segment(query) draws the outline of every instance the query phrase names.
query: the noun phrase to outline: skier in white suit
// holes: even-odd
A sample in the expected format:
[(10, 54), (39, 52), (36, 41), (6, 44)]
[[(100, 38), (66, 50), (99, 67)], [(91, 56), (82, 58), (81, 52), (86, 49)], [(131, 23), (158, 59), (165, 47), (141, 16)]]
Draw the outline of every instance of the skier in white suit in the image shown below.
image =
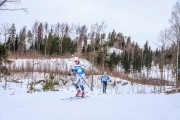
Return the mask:
[(73, 73), (77, 74), (76, 75), (76, 77), (74, 81), (74, 84), (77, 91), (76, 96), (80, 96), (81, 94), (81, 97), (85, 97), (84, 84), (85, 73), (84, 70), (84, 65), (81, 65), (78, 57), (75, 57), (74, 59), (74, 63), (75, 63), (72, 69), (71, 68), (71, 73), (69, 73), (69, 76)]

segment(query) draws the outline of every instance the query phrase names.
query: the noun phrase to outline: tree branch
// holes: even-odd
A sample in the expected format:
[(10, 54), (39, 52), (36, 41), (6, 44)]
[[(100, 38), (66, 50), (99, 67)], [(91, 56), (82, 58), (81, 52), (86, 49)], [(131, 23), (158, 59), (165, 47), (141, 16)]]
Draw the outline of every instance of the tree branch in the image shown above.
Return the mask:
[(10, 9), (6, 8), (8, 9), (0, 9), (0, 12), (2, 10), (15, 11), (21, 10), (27, 13), (27, 11), (28, 13), (27, 8), (22, 8), (14, 9)]
[[(21, 10), (27, 13), (27, 11), (28, 13), (27, 8), (19, 8), (15, 9), (17, 8), (13, 9), (9, 8), (4, 8), (6, 7), (6, 3), (13, 3), (18, 4), (22, 1), (20, 0), (1, 0), (0, 3), (0, 8), (1, 6), (0, 10), (5, 10), (12, 11), (16, 11)], [(2, 9), (2, 7), (3, 7), (3, 8)]]
[(20, 0), (3, 0), (1, 1), (0, 2), (0, 6), (4, 5), (6, 3), (17, 3), (17, 4), (21, 2)]
[(0, 2), (0, 6), (2, 6), (8, 1), (6, 0)]

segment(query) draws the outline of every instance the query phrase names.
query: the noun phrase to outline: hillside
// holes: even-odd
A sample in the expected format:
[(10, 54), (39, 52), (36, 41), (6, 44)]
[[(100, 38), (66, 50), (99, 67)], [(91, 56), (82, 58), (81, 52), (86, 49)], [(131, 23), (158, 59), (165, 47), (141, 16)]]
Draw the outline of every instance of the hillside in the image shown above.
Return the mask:
[[(102, 94), (102, 84), (99, 79), (100, 79), (101, 75), (94, 75), (93, 80), (93, 92), (86, 84), (85, 86), (86, 98), (68, 99), (75, 96), (76, 92), (71, 80), (66, 75), (55, 73), (55, 78), (53, 79), (59, 83), (55, 87), (55, 91), (43, 91), (43, 81), (48, 81), (50, 74), (45, 72), (25, 72), (26, 70), (27, 64), (35, 63), (34, 70), (39, 69), (45, 68), (47, 67), (51, 70), (57, 70), (54, 68), (58, 68), (58, 71), (63, 71), (70, 68), (72, 62), (72, 58), (70, 59), (55, 59), (43, 60), (21, 59), (13, 60), (13, 66), (16, 68), (21, 69), (21, 66), (24, 66), (24, 72), (18, 72), (11, 75), (10, 77), (4, 78), (0, 81), (0, 107), (1, 105), (0, 114), (0, 120), (42, 120), (49, 120), (51, 119), (56, 120), (63, 119), (70, 120), (74, 119), (85, 120), (96, 120), (100, 119), (107, 120), (111, 119), (116, 120), (122, 119), (129, 120), (162, 120), (179, 120), (180, 110), (179, 103), (180, 95), (179, 93), (168, 95), (163, 92), (165, 92), (172, 89), (172, 86), (166, 86), (146, 85), (134, 83), (117, 77), (110, 76), (111, 81), (108, 83), (107, 90), (107, 94)], [(91, 68), (91, 64), (87, 60), (82, 60), (82, 63), (86, 64), (87, 68)], [(86, 81), (90, 86), (92, 81), (92, 76), (87, 76)], [(32, 84), (34, 91), (31, 90)], [(47, 66), (49, 63), (49, 67)]]

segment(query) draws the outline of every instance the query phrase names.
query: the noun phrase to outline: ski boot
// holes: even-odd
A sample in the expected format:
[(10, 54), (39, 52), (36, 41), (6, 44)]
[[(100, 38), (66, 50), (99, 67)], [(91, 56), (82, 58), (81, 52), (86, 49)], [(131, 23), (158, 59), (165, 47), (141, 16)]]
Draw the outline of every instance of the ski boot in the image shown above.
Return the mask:
[(80, 97), (85, 97), (85, 93), (83, 92), (82, 91), (82, 96)]
[(80, 95), (81, 91), (79, 90), (78, 89), (76, 96), (77, 97)]

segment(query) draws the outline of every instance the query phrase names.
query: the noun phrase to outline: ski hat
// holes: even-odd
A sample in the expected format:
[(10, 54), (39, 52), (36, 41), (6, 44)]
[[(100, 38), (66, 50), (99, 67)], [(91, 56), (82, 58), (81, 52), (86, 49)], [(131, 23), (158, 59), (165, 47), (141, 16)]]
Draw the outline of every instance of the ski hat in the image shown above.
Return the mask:
[(74, 57), (74, 61), (79, 61), (79, 58), (78, 57)]

